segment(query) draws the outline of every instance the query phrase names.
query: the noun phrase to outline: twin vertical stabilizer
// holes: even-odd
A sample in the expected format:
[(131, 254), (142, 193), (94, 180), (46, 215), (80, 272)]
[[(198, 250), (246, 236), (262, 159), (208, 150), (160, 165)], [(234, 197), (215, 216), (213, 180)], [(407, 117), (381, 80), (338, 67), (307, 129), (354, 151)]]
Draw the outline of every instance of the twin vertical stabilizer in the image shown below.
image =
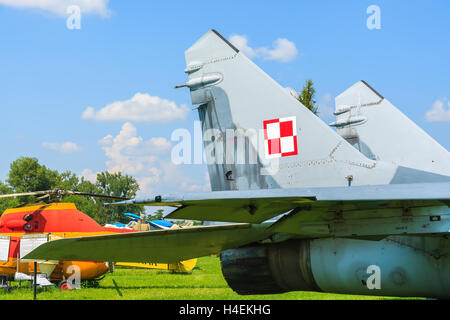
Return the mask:
[[(205, 150), (212, 190), (234, 190), (333, 186), (378, 185), (393, 183), (424, 182), (420, 175), (404, 179), (410, 173), (400, 168), (408, 162), (397, 163), (388, 158), (384, 159), (374, 149), (371, 154), (351, 145), (355, 143), (345, 135), (341, 136), (305, 107), (290, 93), (271, 78), (241, 52), (215, 31), (211, 30), (186, 51), (186, 71), (190, 79), (184, 86), (189, 87), (192, 103), (197, 105), (202, 126)], [(369, 91), (357, 101), (341, 97), (346, 109), (339, 110), (342, 116), (337, 119), (338, 132), (347, 126), (369, 123), (364, 115), (353, 115), (353, 106), (375, 103), (387, 103), (380, 95), (373, 91)], [(439, 157), (439, 166), (445, 166), (442, 161)], [(432, 144), (434, 140), (430, 139), (425, 144)], [(346, 117), (351, 113), (352, 117)]]
[(439, 144), (398, 109), (364, 81), (359, 81), (335, 98), (336, 106), (335, 114), (337, 120), (330, 125), (337, 127), (337, 132), (356, 148), (368, 157), (374, 160), (388, 161), (400, 166), (425, 171), (436, 174), (450, 176), (450, 156), (447, 150)]

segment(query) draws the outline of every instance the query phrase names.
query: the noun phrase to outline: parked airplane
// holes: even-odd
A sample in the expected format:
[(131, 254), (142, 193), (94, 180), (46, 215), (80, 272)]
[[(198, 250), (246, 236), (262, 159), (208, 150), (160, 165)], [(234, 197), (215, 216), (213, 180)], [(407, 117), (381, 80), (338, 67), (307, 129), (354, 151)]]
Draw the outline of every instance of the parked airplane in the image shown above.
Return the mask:
[[(385, 149), (372, 137), (380, 132), (370, 119), (378, 117), (367, 112), (366, 127), (357, 130), (359, 139), (370, 148), (371, 154), (351, 144), (319, 119), (217, 32), (212, 29), (186, 51), (188, 82), (182, 86), (190, 89), (192, 104), (197, 105), (204, 134), (206, 154), (209, 158), (208, 169), (213, 192), (155, 196), (122, 202), (143, 205), (172, 206), (176, 208), (169, 218), (232, 222), (226, 225), (65, 239), (48, 242), (28, 254), (26, 258), (39, 259), (122, 261), (138, 261), (145, 256), (153, 261), (165, 263), (202, 256), (221, 251), (222, 272), (230, 287), (240, 294), (265, 294), (292, 291), (317, 291), (352, 294), (450, 298), (450, 176), (448, 172), (448, 152), (422, 134), (417, 135), (416, 145), (429, 146), (431, 154), (424, 157), (417, 156), (400, 132), (400, 126), (408, 124), (407, 131), (413, 127), (404, 119), (398, 123), (399, 128), (393, 134), (401, 140), (385, 140)], [(365, 122), (355, 118), (343, 119), (337, 118), (338, 133), (351, 125)], [(234, 143), (237, 137), (226, 134), (239, 131), (245, 133), (245, 144)], [(356, 102), (344, 102), (350, 107), (367, 104), (362, 98)], [(407, 153), (396, 157), (394, 144), (404, 144), (397, 149)]]

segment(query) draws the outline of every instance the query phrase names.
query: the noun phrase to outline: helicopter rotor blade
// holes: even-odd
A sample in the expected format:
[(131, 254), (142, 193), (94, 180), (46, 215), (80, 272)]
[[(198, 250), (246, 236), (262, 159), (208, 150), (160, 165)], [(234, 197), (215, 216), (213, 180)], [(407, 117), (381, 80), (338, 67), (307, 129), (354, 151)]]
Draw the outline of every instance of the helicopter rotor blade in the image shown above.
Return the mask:
[(6, 194), (0, 195), (0, 198), (10, 198), (15, 197), (26, 196), (41, 195), (50, 193), (52, 191), (38, 191), (34, 192), (26, 192), (22, 193)]
[(17, 208), (19, 208), (24, 207), (30, 204), (35, 203), (50, 197), (50, 194), (44, 194), (46, 195), (33, 199), (33, 200), (28, 202), (24, 204), (22, 204), (16, 207)]
[(64, 195), (74, 195), (85, 196), (101, 198), (112, 199), (119, 200), (123, 200), (125, 199), (130, 200), (130, 198), (115, 196), (105, 195), (99, 194), (87, 193), (75, 191), (62, 191), (61, 193)]
[(130, 200), (130, 198), (115, 196), (106, 195), (73, 191), (64, 190), (58, 189), (43, 191), (29, 192), (19, 193), (0, 195), (0, 198), (10, 198), (24, 196), (40, 196), (26, 203), (19, 206), (19, 207), (23, 207), (28, 205), (48, 198), (54, 202), (60, 202), (63, 196), (72, 195), (93, 197), (94, 198), (102, 198), (115, 200), (119, 200), (123, 201)]

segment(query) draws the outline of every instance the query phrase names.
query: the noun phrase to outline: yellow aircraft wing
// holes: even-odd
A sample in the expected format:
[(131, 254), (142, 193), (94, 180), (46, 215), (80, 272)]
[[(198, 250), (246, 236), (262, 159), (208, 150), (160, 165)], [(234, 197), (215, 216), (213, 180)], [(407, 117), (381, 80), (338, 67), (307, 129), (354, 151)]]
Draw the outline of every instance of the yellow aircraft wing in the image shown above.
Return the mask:
[(124, 266), (129, 267), (149, 269), (166, 270), (177, 272), (188, 272), (192, 270), (196, 265), (198, 259), (188, 259), (190, 260), (181, 261), (174, 263), (166, 264), (149, 262), (147, 263), (142, 263), (120, 262), (114, 264), (117, 266)]
[(82, 237), (61, 239), (48, 242), (38, 247), (23, 258), (34, 260), (40, 259), (49, 260), (92, 261), (133, 262), (173, 263), (184, 260), (205, 256), (229, 249), (238, 247), (253, 242), (265, 239), (272, 233), (267, 230), (268, 225), (232, 224), (227, 225), (198, 227), (130, 233)]

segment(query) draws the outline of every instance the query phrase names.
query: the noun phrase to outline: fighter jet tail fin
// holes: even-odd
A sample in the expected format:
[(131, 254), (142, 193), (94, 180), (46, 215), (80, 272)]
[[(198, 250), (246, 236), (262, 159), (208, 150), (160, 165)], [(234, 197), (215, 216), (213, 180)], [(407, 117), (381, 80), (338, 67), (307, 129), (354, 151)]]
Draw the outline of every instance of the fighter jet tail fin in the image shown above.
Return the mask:
[[(324, 186), (324, 181), (320, 177), (327, 177), (326, 184), (335, 186), (348, 185), (348, 176), (375, 168), (375, 163), (356, 150), (326, 124), (297, 100), (288, 89), (282, 87), (216, 31), (213, 30), (207, 33), (185, 52), (187, 65), (185, 72), (189, 75), (189, 80), (184, 86), (189, 87), (193, 104), (198, 106), (204, 137), (204, 144), (211, 183), (213, 191), (278, 188), (291, 188), (305, 186)], [(375, 183), (383, 183), (382, 178), (371, 181)]]
[(392, 162), (400, 166), (443, 175), (450, 176), (450, 157), (448, 151), (440, 145), (432, 138), (366, 82), (361, 80), (336, 97), (336, 107), (335, 114), (337, 120), (330, 125), (337, 127), (337, 132), (357, 149), (371, 159)]

